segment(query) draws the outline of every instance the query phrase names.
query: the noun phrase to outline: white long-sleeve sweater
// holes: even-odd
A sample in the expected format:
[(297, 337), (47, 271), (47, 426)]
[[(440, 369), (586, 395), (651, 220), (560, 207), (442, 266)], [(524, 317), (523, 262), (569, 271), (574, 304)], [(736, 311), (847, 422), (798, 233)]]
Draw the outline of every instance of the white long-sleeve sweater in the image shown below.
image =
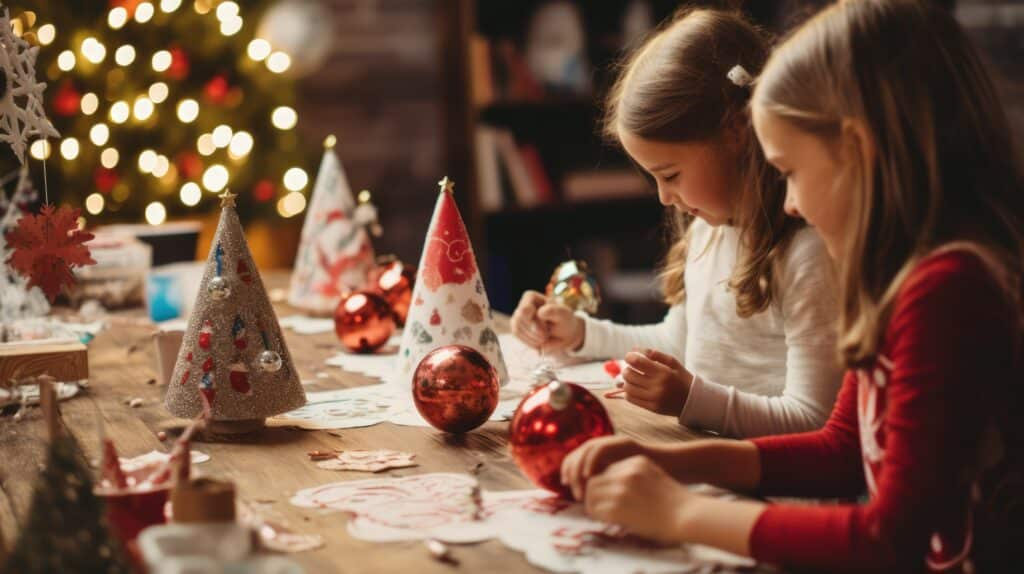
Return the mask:
[(797, 232), (776, 270), (774, 296), (769, 308), (747, 319), (737, 315), (734, 295), (727, 286), (735, 264), (739, 245), (739, 231), (731, 226), (713, 227), (698, 219), (690, 227), (690, 249), (685, 273), (686, 303), (672, 307), (661, 324), (626, 326), (585, 316), (585, 341), (575, 356), (620, 358), (633, 349), (653, 348), (682, 359), (683, 364), (695, 377), (679, 419), (682, 424), (735, 437), (750, 437), (806, 431), (819, 428), (827, 420), (841, 383), (842, 371), (835, 357), (835, 323), (837, 315), (837, 289), (832, 265), (821, 238), (810, 227)]

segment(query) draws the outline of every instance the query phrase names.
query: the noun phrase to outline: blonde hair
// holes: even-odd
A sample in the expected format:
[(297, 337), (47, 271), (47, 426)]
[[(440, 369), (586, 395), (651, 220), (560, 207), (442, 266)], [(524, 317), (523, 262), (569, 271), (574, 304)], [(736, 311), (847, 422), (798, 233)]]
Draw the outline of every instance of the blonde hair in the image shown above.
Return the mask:
[[(729, 71), (739, 64), (748, 74), (757, 75), (767, 58), (770, 44), (768, 36), (736, 11), (713, 9), (683, 9), (666, 25), (652, 35), (621, 64), (618, 77), (608, 96), (604, 121), (605, 136), (617, 141), (621, 130), (641, 138), (662, 142), (710, 141), (739, 126), (743, 185), (734, 222), (740, 230), (741, 251), (729, 284), (736, 296), (738, 314), (743, 318), (764, 310), (771, 303), (775, 265), (801, 223), (784, 215), (784, 184), (765, 160), (753, 134), (747, 110), (751, 87), (732, 82)], [(663, 263), (661, 277), (666, 303), (677, 304), (685, 298), (684, 275), (688, 250), (686, 229), (693, 217), (676, 211), (671, 213), (671, 244)]]
[(851, 193), (850, 223), (837, 257), (840, 286), (839, 352), (845, 365), (858, 366), (874, 359), (901, 283), (922, 258), (953, 245), (969, 245), (993, 271), (1019, 315), (1022, 265), (1024, 258), (1024, 181), (1004, 111), (988, 74), (965, 35), (948, 13), (925, 2), (910, 0), (863, 0), (841, 2), (824, 10), (801, 27), (774, 52), (758, 81), (752, 103), (757, 113), (768, 113), (830, 143), (841, 142), (845, 121), (860, 124), (875, 148), (872, 162), (863, 156), (858, 145), (841, 148), (849, 154), (836, 186)]

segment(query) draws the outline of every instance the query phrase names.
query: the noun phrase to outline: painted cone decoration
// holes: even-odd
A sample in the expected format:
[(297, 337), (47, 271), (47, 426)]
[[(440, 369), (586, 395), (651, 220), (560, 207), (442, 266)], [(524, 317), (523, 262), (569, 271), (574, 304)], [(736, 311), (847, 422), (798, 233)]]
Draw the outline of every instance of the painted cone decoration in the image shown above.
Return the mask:
[(357, 206), (342, 166), (333, 149), (333, 135), (325, 143), (325, 149), (313, 190), (302, 233), (290, 285), (289, 304), (322, 316), (333, 313), (341, 297), (349, 291), (363, 287), (367, 274), (374, 266), (374, 252), (365, 227), (376, 224), (375, 210), (368, 202)]
[(303, 406), (307, 400), (260, 276), (252, 258), (234, 206), (234, 195), (226, 192), (222, 196), (222, 211), (200, 288), (177, 359), (165, 400), (167, 408), (174, 416), (192, 419), (202, 411), (204, 396), (211, 406), (210, 418), (214, 421), (248, 421), (259, 420)]
[(498, 374), (500, 384), (508, 383), (508, 375), (496, 332), (493, 327), (492, 313), (466, 229), (453, 197), (454, 184), (446, 178), (440, 182), (441, 189), (425, 241), (399, 354), (399, 367), (396, 382), (411, 387), (413, 374), (420, 361), (432, 350), (447, 345), (465, 345), (480, 352), (491, 364)]

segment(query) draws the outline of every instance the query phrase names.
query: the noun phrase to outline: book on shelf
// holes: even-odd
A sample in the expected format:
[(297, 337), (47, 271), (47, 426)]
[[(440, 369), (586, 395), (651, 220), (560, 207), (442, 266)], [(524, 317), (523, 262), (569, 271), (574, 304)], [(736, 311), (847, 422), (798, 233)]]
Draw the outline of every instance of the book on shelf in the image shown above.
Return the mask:
[(502, 177), (497, 144), (498, 130), (490, 126), (480, 125), (476, 128), (475, 139), (475, 146), (478, 182), (477, 187), (480, 207), (485, 212), (495, 212), (501, 210), (504, 204)]
[(486, 212), (495, 212), (501, 210), (507, 202), (522, 207), (529, 208), (556, 201), (555, 186), (545, 167), (540, 153), (535, 146), (527, 144), (518, 145), (512, 132), (507, 129), (482, 124), (477, 127), (475, 136), (479, 199), (482, 210)]
[(623, 168), (621, 169), (595, 169), (570, 172), (565, 175), (562, 181), (562, 190), (563, 198), (566, 203), (628, 198), (642, 196), (650, 193), (650, 183), (634, 169)]

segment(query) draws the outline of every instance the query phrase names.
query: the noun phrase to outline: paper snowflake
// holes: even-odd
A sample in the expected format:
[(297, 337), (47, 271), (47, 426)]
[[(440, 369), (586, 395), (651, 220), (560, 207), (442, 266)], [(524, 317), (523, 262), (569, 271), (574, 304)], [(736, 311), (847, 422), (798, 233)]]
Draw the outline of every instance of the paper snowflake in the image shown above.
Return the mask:
[(9, 144), (20, 162), (24, 163), (25, 150), (30, 139), (39, 138), (59, 137), (59, 134), (47, 118), (43, 105), (43, 94), (46, 84), (35, 80), (35, 64), (39, 48), (31, 46), (13, 33), (8, 10), (4, 7), (0, 15), (0, 87), (0, 140)]

